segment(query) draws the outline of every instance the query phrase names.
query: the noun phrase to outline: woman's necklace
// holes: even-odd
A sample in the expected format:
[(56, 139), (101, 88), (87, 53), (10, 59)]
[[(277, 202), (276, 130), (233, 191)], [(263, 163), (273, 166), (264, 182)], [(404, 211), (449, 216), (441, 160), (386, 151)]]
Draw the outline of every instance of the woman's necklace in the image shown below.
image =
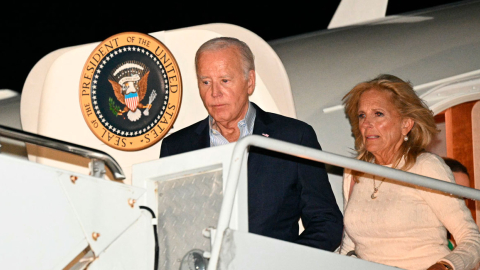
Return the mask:
[(380, 183), (376, 188), (375, 185), (375, 175), (373, 175), (373, 192), (371, 196), (371, 199), (375, 199), (377, 198), (376, 194), (377, 194), (380, 187), (383, 183), (385, 179), (386, 178), (382, 178), (381, 182)]

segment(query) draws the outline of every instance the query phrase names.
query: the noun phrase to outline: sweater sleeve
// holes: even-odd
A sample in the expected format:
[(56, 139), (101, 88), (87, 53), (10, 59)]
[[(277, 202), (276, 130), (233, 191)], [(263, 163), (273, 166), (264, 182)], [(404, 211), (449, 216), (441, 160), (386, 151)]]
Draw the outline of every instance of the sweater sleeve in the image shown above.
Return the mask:
[[(469, 210), (466, 206), (464, 200), (459, 198), (448, 195), (440, 192), (419, 188), (420, 195), (427, 203), (440, 221), (453, 236), (457, 243), (457, 247), (450, 253), (442, 259), (452, 264), (456, 270), (471, 269), (480, 261), (480, 234), (478, 228), (473, 219)], [(420, 163), (418, 174), (445, 181), (454, 182), (453, 176), (450, 170), (439, 157), (432, 155)]]
[[(344, 213), (345, 215), (345, 210), (347, 207), (351, 186), (351, 181), (353, 181), (353, 178), (351, 174), (350, 175), (350, 170), (346, 169), (344, 174), (343, 177), (343, 203)], [(342, 242), (340, 248), (340, 254), (345, 255), (349, 252), (355, 250), (355, 245), (349, 236), (345, 229), (344, 228)]]

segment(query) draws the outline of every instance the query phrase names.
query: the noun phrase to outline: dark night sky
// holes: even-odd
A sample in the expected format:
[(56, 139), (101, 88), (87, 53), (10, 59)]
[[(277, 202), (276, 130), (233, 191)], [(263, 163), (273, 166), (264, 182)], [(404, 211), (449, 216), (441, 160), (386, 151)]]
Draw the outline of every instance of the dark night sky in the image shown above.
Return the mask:
[[(178, 1), (155, 1), (151, 3), (144, 1), (127, 2), (128, 6), (117, 2), (105, 1), (103, 5), (97, 1), (66, 1), (59, 4), (47, 4), (40, 2), (31, 4), (10, 2), (12, 6), (2, 10), (2, 22), (0, 55), (2, 60), (1, 71), (4, 78), (0, 84), (0, 89), (10, 89), (20, 92), (28, 73), (41, 58), (52, 51), (65, 47), (101, 41), (117, 33), (129, 31), (148, 33), (210, 23), (228, 23), (241, 26), (252, 31), (267, 41), (299, 34), (325, 29), (340, 1), (320, 1), (320, 7), (299, 4), (299, 2), (290, 2), (286, 5), (275, 6), (259, 3), (254, 7), (248, 4), (225, 4), (212, 7), (210, 3), (198, 1), (197, 5)], [(387, 15), (399, 14), (457, 1), (452, 0), (418, 1), (407, 5), (401, 0), (390, 1), (387, 10)]]

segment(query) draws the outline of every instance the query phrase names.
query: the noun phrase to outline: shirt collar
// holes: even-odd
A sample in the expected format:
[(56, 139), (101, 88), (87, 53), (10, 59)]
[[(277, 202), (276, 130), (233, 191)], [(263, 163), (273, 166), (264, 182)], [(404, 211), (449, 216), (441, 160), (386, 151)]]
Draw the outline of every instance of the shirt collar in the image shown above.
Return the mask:
[[(237, 124), (240, 131), (240, 135), (239, 139), (249, 135), (253, 134), (253, 131), (256, 114), (256, 109), (252, 105), (250, 101), (249, 104), (248, 109), (244, 119), (240, 120)], [(223, 145), (229, 142), (223, 137), (219, 131), (214, 128), (214, 121), (213, 117), (209, 115), (209, 132), (211, 144), (211, 146)]]

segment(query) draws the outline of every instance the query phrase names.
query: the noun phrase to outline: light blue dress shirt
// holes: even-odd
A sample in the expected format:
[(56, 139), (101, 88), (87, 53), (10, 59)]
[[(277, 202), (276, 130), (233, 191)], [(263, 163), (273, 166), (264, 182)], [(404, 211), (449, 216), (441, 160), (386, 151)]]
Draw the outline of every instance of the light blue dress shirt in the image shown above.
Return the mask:
[[(249, 101), (249, 106), (245, 118), (238, 122), (238, 127), (240, 131), (240, 135), (239, 139), (252, 134), (253, 132), (254, 124), (256, 115), (256, 111)], [(213, 117), (209, 116), (209, 127), (210, 145), (211, 147), (216, 146), (224, 145), (230, 142), (225, 138), (222, 135), (219, 131), (213, 128), (214, 121)]]

